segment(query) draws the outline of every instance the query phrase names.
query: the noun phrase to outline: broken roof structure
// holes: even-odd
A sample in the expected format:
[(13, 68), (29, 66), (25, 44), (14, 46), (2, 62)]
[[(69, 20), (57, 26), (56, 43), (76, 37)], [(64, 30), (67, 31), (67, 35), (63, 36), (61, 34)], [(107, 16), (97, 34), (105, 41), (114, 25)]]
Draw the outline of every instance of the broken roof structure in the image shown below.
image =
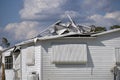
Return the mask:
[(51, 26), (46, 29), (40, 33), (37, 37), (47, 36), (56, 35), (60, 35), (70, 33), (82, 34), (80, 35), (84, 34), (88, 35), (89, 33), (89, 35), (94, 32), (95, 28), (94, 26), (88, 27), (90, 26), (84, 26), (76, 24), (68, 14), (68, 17), (70, 21), (71, 22), (66, 23), (62, 23), (60, 20), (55, 23)]
[(1, 51), (3, 52), (10, 49), (15, 47), (16, 46), (19, 46), (31, 43), (36, 43), (38, 39), (39, 41), (48, 40), (54, 39), (67, 38), (74, 38), (72, 37), (76, 38), (74, 37), (81, 38), (96, 38), (98, 36), (106, 34), (115, 32), (120, 31), (120, 28), (115, 29), (106, 31), (99, 33), (95, 33), (95, 26), (88, 26), (76, 24), (69, 15), (67, 15), (70, 21), (71, 22), (66, 23), (62, 23), (62, 21), (58, 20), (60, 21), (55, 22), (55, 23), (44, 30), (39, 34), (35, 37), (31, 39), (24, 41), (23, 41), (20, 43), (14, 45), (14, 46), (10, 47), (3, 50)]

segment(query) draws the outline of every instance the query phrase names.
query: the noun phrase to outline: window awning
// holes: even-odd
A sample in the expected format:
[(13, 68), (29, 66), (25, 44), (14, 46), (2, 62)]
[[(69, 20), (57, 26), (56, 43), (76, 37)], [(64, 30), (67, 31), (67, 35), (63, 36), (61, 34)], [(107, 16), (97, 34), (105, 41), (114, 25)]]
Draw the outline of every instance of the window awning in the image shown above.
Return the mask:
[(52, 47), (52, 52), (53, 50), (52, 54), (53, 52), (52, 57), (52, 63), (59, 64), (85, 64), (87, 61), (87, 45), (85, 44), (54, 44)]
[(120, 48), (116, 48), (115, 51), (116, 57), (115, 55), (116, 59), (116, 63), (119, 64), (120, 64)]
[(35, 64), (35, 47), (34, 46), (30, 46), (27, 48), (26, 55), (26, 63), (29, 67), (30, 66)]

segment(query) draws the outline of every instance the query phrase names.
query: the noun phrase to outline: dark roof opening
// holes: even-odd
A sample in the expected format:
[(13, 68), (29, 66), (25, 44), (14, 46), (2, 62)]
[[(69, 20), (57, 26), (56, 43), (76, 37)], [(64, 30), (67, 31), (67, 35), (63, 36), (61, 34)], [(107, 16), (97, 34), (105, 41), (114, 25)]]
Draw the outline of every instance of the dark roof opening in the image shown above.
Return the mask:
[(89, 34), (75, 34), (73, 35), (68, 35), (64, 37), (91, 37), (91, 35)]

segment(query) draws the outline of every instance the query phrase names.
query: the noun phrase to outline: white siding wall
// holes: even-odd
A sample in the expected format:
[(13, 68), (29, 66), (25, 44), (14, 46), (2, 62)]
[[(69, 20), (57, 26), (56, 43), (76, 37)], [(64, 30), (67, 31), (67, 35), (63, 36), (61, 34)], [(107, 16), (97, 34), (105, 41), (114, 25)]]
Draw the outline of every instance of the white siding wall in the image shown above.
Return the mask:
[(26, 48), (22, 49), (22, 53), (21, 51), (22, 55), (22, 80), (27, 80), (27, 78), (29, 74), (29, 73), (34, 72), (35, 72), (39, 73), (39, 77), (41, 77), (40, 68), (41, 70), (40, 64), (41, 66), (41, 58), (40, 60), (41, 52), (41, 46), (39, 45), (40, 46), (36, 45), (35, 48), (35, 65), (34, 66), (30, 66), (26, 65), (26, 55), (27, 49)]
[(74, 43), (73, 42), (73, 41), (77, 43), (82, 43), (84, 42), (88, 44), (88, 63), (85, 65), (58, 65), (52, 64), (51, 59), (52, 50), (51, 47), (51, 43), (45, 43), (45, 45), (44, 45), (42, 50), (43, 58), (43, 80), (74, 80), (72, 79), (79, 80), (113, 80), (113, 76), (111, 72), (110, 71), (113, 66), (114, 66), (115, 60), (114, 52), (114, 48), (110, 47), (102, 46), (96, 46), (96, 43), (94, 47), (93, 45), (91, 46), (90, 44), (92, 44), (94, 44), (94, 40), (89, 40), (89, 41), (89, 42), (88, 41), (88, 40), (69, 40), (70, 41), (66, 40), (61, 41), (63, 40), (59, 41), (58, 42)]
[(14, 80), (14, 71), (12, 70), (5, 70), (5, 72), (6, 80)]

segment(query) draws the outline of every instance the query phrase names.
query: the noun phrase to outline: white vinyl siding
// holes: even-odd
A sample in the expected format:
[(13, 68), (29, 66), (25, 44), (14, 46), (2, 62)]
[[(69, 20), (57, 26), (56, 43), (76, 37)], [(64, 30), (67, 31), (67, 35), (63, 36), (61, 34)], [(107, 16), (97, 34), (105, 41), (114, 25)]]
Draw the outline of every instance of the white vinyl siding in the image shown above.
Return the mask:
[[(53, 46), (58, 44), (48, 43), (44, 43), (44, 45), (42, 49), (42, 79), (45, 80), (113, 80), (113, 75), (110, 71), (113, 66), (115, 61), (114, 54), (115, 53), (114, 48), (110, 47), (99, 46), (89, 45), (89, 43), (87, 43), (87, 63), (85, 65), (79, 64), (55, 64), (51, 63), (51, 58), (53, 54)], [(72, 43), (74, 41), (66, 40), (62, 40), (64, 41), (54, 42), (55, 43), (62, 43), (62, 42), (66, 44)], [(76, 41), (77, 44), (78, 42), (79, 46), (83, 41), (79, 42)], [(96, 41), (93, 41), (93, 45), (95, 42)], [(53, 44), (52, 46), (50, 45)]]
[(86, 44), (54, 44), (52, 47), (53, 51), (52, 58), (53, 59), (52, 62), (56, 64), (85, 64), (87, 61), (87, 48)]
[[(27, 80), (30, 73), (31, 74), (33, 72), (37, 72), (35, 73), (39, 74), (39, 80), (43, 80), (41, 78), (41, 57), (40, 59), (41, 53), (41, 46), (28, 46), (33, 48), (31, 49), (34, 49), (34, 56), (33, 56), (35, 60), (35, 61), (34, 65), (30, 66), (26, 65), (26, 63), (28, 59), (27, 55), (28, 56), (29, 55), (28, 50), (29, 50), (28, 47), (26, 49), (26, 45), (25, 48), (24, 46), (22, 50), (21, 48), (22, 58), (22, 66), (21, 64), (22, 68), (22, 79), (20, 80)], [(37, 43), (37, 45), (38, 45), (38, 44)]]

